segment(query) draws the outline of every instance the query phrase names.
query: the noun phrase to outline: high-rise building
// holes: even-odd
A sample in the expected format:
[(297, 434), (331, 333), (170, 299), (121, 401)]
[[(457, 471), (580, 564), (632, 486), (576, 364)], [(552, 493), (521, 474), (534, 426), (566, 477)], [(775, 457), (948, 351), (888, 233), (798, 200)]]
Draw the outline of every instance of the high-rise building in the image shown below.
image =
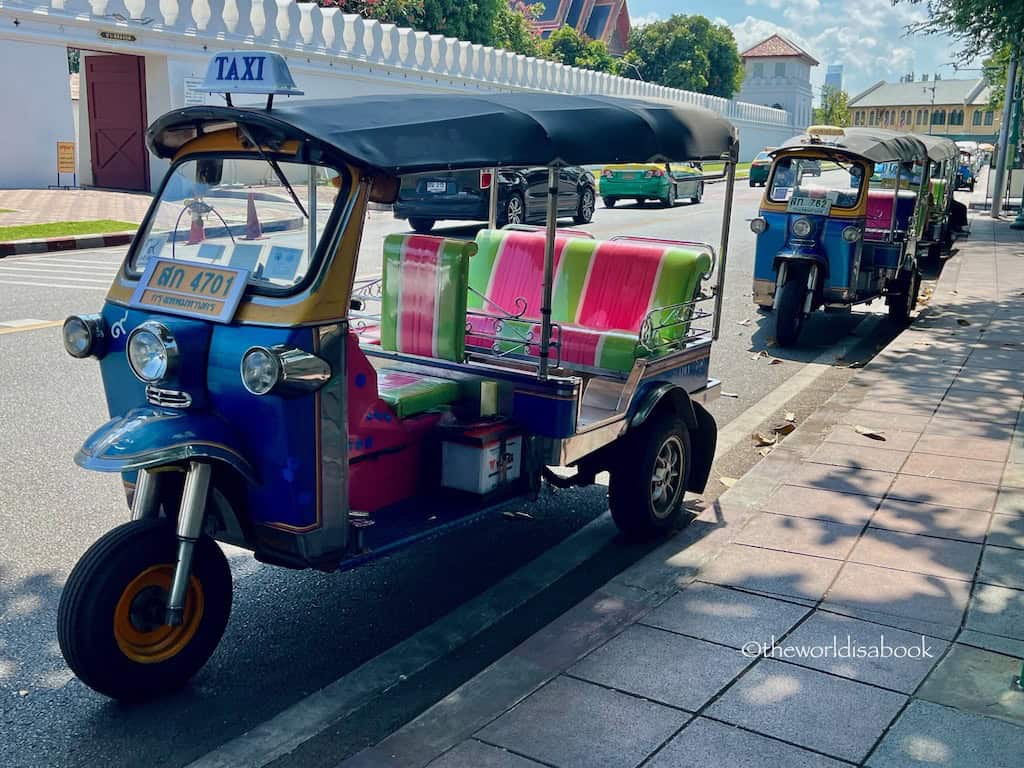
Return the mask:
[(824, 86), (839, 91), (843, 89), (843, 72), (844, 68), (842, 64), (833, 64), (827, 66), (825, 78), (824, 82)]

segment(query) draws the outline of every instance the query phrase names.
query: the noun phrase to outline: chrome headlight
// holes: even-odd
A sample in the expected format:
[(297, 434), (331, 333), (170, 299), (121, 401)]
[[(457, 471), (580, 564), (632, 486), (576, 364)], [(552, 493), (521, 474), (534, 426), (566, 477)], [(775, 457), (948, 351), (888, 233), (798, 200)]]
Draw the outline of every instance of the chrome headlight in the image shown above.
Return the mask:
[(807, 237), (811, 232), (813, 227), (810, 221), (805, 218), (797, 218), (792, 222), (791, 227), (792, 233), (798, 237)]
[(129, 335), (126, 346), (129, 365), (135, 376), (145, 383), (156, 383), (168, 377), (176, 371), (179, 357), (177, 344), (171, 332), (163, 325), (154, 321), (147, 321), (135, 328)]
[(768, 227), (768, 222), (762, 217), (755, 217), (750, 222), (750, 230), (756, 234), (762, 234)]
[(84, 358), (90, 355), (98, 353), (98, 347), (104, 336), (104, 324), (101, 316), (97, 314), (88, 314), (90, 315), (72, 316), (68, 317), (63, 324), (62, 335), (64, 347), (68, 354), (76, 358)]
[(252, 347), (244, 354), (241, 364), (241, 376), (244, 387), (252, 394), (262, 396), (276, 390), (289, 390), (295, 392), (309, 392), (321, 388), (330, 378), (332, 373), (329, 363), (314, 355), (301, 349), (280, 345), (269, 348), (263, 347)]
[(858, 241), (862, 235), (860, 228), (853, 226), (849, 226), (844, 228), (841, 233), (843, 240), (849, 243), (854, 243)]

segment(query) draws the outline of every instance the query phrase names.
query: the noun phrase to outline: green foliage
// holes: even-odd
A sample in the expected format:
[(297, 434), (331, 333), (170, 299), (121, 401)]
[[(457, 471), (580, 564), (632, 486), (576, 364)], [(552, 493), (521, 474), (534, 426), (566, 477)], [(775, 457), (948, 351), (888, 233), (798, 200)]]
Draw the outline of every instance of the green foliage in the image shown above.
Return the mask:
[(926, 5), (929, 16), (927, 20), (910, 26), (911, 31), (927, 34), (944, 34), (952, 37), (959, 42), (961, 48), (956, 55), (959, 60), (965, 62), (982, 55), (994, 53), (1007, 44), (1024, 42), (1024, 0), (893, 0), (894, 4), (900, 2)]
[(571, 66), (603, 72), (612, 72), (616, 64), (603, 41), (591, 40), (571, 26), (566, 25), (555, 31), (547, 38), (540, 42), (540, 55), (545, 58)]
[(429, 32), (487, 45), (491, 44), (494, 31), (493, 24), (500, 5), (506, 4), (507, 0), (423, 0), (423, 19), (419, 27)]
[(541, 40), (538, 34), (532, 29), (531, 22), (543, 12), (544, 7), (542, 3), (528, 5), (522, 2), (510, 3), (501, 2), (498, 6), (492, 25), (492, 45), (527, 56), (539, 56)]
[(828, 86), (824, 86), (821, 95), (821, 107), (813, 109), (813, 123), (819, 125), (830, 125), (844, 127), (851, 125), (851, 118), (848, 106), (848, 95), (846, 91)]
[[(390, 23), (410, 27), (420, 27), (424, 16), (424, 0), (315, 0), (321, 7), (336, 7), (349, 14), (357, 14), (366, 18), (371, 18), (384, 23)], [(314, 0), (298, 0), (302, 2), (310, 2)]]
[(1004, 100), (1007, 76), (1011, 49), (1009, 45), (1005, 45), (983, 61), (983, 67), (984, 77), (991, 86), (989, 106), (994, 110), (1001, 109)]
[(629, 55), (618, 68), (622, 75), (655, 82), (664, 85), (729, 98), (738, 90), (742, 82), (743, 70), (735, 40), (728, 26), (715, 24), (704, 16), (675, 14), (666, 20), (656, 22), (631, 30)]

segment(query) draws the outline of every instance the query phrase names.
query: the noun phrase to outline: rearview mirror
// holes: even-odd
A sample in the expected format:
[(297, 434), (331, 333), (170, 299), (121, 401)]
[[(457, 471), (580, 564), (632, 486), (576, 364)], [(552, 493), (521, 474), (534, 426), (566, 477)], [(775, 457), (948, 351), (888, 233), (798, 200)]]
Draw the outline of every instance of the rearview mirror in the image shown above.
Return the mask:
[(223, 170), (223, 160), (218, 158), (204, 158), (197, 160), (196, 165), (195, 179), (196, 183), (212, 186), (218, 185), (221, 181)]
[(400, 187), (400, 180), (398, 177), (382, 175), (375, 175), (372, 181), (369, 198), (370, 202), (382, 204), (393, 204), (397, 200)]

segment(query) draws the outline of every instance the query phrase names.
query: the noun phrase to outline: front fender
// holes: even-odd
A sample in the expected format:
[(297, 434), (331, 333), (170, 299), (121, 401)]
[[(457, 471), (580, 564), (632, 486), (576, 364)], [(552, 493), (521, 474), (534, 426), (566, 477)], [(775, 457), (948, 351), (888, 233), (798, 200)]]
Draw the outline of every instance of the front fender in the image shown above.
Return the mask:
[(141, 407), (130, 410), (123, 416), (111, 420), (91, 435), (75, 455), (75, 462), (85, 469), (104, 472), (125, 472), (200, 458), (215, 460), (230, 465), (250, 482), (259, 483), (255, 471), (238, 447), (239, 442), (231, 426), (215, 415), (151, 407)]
[(773, 264), (776, 274), (781, 263), (785, 261), (797, 261), (807, 263), (812, 263), (818, 265), (821, 271), (821, 276), (824, 280), (829, 277), (829, 262), (827, 258), (823, 253), (810, 251), (800, 251), (787, 250), (778, 252), (774, 258)]

